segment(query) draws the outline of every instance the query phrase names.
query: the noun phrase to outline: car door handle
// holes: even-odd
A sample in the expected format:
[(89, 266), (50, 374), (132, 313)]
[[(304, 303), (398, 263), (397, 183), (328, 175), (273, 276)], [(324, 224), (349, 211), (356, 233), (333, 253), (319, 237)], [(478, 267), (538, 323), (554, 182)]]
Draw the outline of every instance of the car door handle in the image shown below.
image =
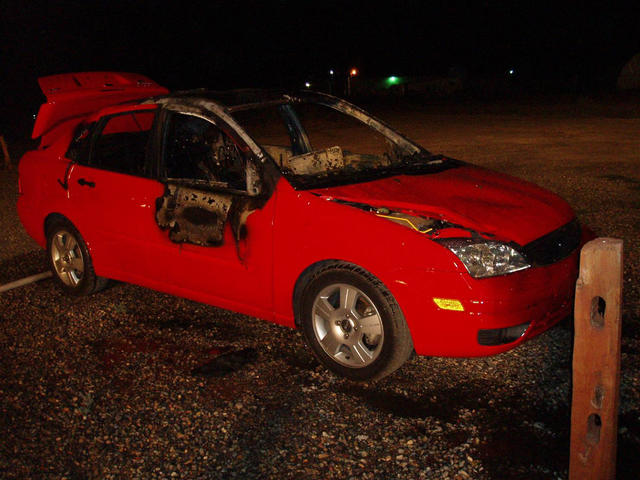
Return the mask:
[(77, 182), (78, 182), (79, 185), (83, 186), (87, 186), (91, 188), (94, 188), (95, 186), (95, 182), (92, 181), (88, 181), (83, 178), (79, 178)]

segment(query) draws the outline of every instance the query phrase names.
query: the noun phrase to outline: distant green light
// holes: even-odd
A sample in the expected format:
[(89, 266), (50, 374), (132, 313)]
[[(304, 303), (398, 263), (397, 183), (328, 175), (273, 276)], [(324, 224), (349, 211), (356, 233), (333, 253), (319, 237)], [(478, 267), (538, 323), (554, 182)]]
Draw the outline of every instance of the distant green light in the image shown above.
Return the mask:
[(391, 76), (387, 78), (386, 81), (387, 86), (390, 86), (399, 84), (401, 79), (399, 77), (395, 76)]

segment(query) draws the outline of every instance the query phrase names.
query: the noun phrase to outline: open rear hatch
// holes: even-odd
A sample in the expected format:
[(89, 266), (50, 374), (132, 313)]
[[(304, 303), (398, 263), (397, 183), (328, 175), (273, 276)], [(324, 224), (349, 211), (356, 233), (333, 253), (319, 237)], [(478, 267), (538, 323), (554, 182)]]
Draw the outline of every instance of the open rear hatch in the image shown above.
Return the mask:
[(40, 106), (32, 134), (32, 138), (37, 138), (49, 132), (55, 127), (63, 122), (72, 118), (85, 115), (107, 106), (148, 97), (167, 94), (168, 90), (143, 75), (133, 73), (115, 72), (84, 72), (53, 75), (39, 78), (38, 82), (48, 101)]

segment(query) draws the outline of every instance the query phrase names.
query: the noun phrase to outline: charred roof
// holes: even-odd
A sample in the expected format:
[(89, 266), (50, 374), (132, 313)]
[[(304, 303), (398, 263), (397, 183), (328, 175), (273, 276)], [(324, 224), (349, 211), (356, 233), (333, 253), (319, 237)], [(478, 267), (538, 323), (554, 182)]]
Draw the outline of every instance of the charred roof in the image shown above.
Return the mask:
[(223, 91), (210, 90), (203, 88), (190, 90), (173, 92), (168, 97), (191, 98), (199, 98), (213, 101), (222, 106), (232, 109), (254, 105), (267, 105), (275, 103), (284, 103), (288, 101), (287, 94), (283, 91), (278, 90), (256, 89), (238, 89)]

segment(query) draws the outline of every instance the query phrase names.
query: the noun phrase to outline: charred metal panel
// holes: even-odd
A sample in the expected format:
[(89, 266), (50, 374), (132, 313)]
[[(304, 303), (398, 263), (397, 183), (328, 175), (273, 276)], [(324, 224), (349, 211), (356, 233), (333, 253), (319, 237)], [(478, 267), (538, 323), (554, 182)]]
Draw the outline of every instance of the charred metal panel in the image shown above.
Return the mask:
[[(250, 196), (262, 198), (262, 204), (270, 197), (280, 175), (276, 165), (266, 161), (267, 155), (243, 129), (227, 111), (224, 107), (213, 101), (200, 98), (184, 98), (170, 96), (154, 99), (153, 103), (160, 104), (167, 110), (173, 111), (184, 114), (196, 116), (211, 122), (224, 130), (226, 134), (230, 135), (236, 143), (246, 145), (257, 162), (247, 161), (246, 170), (246, 180), (247, 192)], [(230, 129), (224, 128), (216, 119), (222, 120)]]
[(246, 184), (247, 192), (251, 195), (259, 195), (263, 190), (263, 184), (262, 177), (258, 168), (253, 162), (247, 160), (245, 168), (246, 180)]
[(164, 195), (156, 200), (156, 219), (158, 226), (164, 230), (169, 230), (169, 239), (176, 243), (189, 243), (202, 246), (217, 247), (223, 245), (226, 223), (230, 224), (240, 260), (243, 260), (242, 246), (248, 235), (246, 223), (249, 216), (264, 205), (265, 199), (261, 197), (252, 197), (245, 195), (207, 191), (174, 184), (168, 184)]
[(263, 151), (235, 120), (233, 117), (226, 112), (225, 108), (215, 102), (200, 98), (188, 98), (165, 97), (156, 100), (155, 103), (162, 104), (166, 109), (186, 114), (191, 114), (212, 121), (211, 115), (208, 112), (215, 114), (233, 129), (233, 133), (243, 141), (251, 150), (257, 159), (262, 163), (266, 162), (266, 157)]
[(169, 230), (169, 240), (178, 243), (191, 243), (203, 246), (218, 246), (223, 243), (224, 235), (224, 229), (234, 197), (230, 194), (207, 192), (186, 187), (168, 184), (166, 189), (165, 194), (157, 199), (156, 220), (161, 229)]
[[(188, 115), (199, 117), (216, 125), (232, 138), (244, 153), (252, 152), (254, 158), (248, 159), (245, 164), (246, 184), (246, 192), (237, 191), (211, 181), (203, 185), (202, 189), (179, 185), (168, 178), (165, 194), (156, 200), (156, 219), (160, 229), (169, 230), (169, 240), (178, 243), (191, 243), (196, 245), (214, 247), (222, 245), (224, 241), (224, 233), (227, 222), (230, 223), (240, 260), (243, 256), (241, 248), (248, 235), (246, 228), (246, 222), (251, 213), (263, 207), (272, 194), (280, 173), (272, 162), (265, 162), (266, 155), (226, 111), (223, 107), (215, 102), (199, 98), (183, 98), (170, 96), (152, 100), (153, 102), (162, 105), (164, 109)], [(226, 187), (228, 191), (215, 191)]]

